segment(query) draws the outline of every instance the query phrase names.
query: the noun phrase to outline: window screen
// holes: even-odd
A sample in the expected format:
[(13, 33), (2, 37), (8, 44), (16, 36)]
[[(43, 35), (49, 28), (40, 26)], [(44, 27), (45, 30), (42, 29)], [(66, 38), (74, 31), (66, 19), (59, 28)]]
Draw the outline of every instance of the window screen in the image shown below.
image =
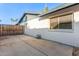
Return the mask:
[(57, 18), (52, 18), (50, 22), (51, 26), (51, 29), (58, 29), (58, 18), (56, 17)]
[(72, 29), (72, 14), (66, 14), (68, 15), (63, 15), (58, 17), (52, 18), (50, 22), (50, 28), (53, 29)]
[(72, 14), (68, 14), (70, 15), (67, 15), (59, 17), (59, 29), (72, 29)]

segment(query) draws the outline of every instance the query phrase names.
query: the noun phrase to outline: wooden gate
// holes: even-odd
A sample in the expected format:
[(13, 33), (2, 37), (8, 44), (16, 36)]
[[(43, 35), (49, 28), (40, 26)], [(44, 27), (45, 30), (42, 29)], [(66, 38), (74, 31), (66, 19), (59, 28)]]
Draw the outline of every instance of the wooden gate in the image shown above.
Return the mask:
[(24, 32), (24, 27), (19, 25), (0, 25), (0, 36), (6, 35), (10, 35), (23, 34)]

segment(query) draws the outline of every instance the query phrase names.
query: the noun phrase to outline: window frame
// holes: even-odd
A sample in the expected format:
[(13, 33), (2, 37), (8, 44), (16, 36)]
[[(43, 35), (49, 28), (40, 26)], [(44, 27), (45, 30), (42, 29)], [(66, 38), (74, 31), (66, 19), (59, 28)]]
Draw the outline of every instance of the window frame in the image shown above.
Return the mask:
[[(71, 13), (67, 13), (61, 14), (57, 16), (54, 16), (50, 18), (50, 30), (56, 32), (74, 32), (74, 13), (73, 12)], [(51, 30), (51, 19), (57, 17), (58, 17), (58, 24), (59, 24), (59, 17), (67, 15), (68, 15), (71, 14), (72, 16), (72, 29), (54, 29), (52, 28)], [(59, 25), (58, 25), (58, 26), (59, 26)]]

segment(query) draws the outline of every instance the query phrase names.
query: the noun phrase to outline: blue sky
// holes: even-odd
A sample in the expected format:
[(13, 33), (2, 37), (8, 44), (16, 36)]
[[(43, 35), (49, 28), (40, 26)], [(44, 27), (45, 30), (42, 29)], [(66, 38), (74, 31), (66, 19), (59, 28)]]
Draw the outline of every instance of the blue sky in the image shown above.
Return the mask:
[[(22, 16), (24, 12), (31, 11), (32, 11), (36, 12), (34, 11), (38, 12), (43, 10), (45, 6), (45, 4), (43, 3), (0, 3), (0, 18), (2, 21), (1, 20), (0, 24), (13, 24), (17, 23)], [(58, 3), (49, 3), (48, 4), (47, 3), (49, 10), (54, 8), (62, 4)], [(13, 22), (10, 20), (11, 18), (18, 19), (18, 21), (17, 22)]]

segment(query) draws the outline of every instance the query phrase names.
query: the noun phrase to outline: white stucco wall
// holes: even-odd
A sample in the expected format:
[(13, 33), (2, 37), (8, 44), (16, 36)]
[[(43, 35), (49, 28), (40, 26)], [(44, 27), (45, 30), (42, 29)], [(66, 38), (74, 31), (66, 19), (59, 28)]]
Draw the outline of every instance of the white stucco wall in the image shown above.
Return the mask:
[(36, 37), (37, 34), (41, 34), (39, 35), (43, 36), (41, 37), (45, 39), (54, 41), (59, 42), (65, 44), (74, 46), (79, 47), (79, 22), (78, 24), (79, 20), (79, 12), (75, 12), (74, 15), (74, 25), (73, 23), (74, 27), (73, 29), (75, 29), (71, 32), (61, 31), (54, 31), (49, 29), (50, 27), (50, 23), (49, 19), (39, 20), (39, 18), (36, 18), (29, 21), (27, 21), (27, 26), (25, 28), (25, 34), (26, 34)]
[(21, 23), (19, 24), (22, 25), (26, 25), (27, 21), (30, 21), (35, 18), (38, 18), (38, 15), (35, 15), (27, 14), (23, 19)]
[(79, 11), (78, 11), (74, 13), (74, 33), (75, 39), (74, 40), (75, 46), (78, 46), (79, 48)]

